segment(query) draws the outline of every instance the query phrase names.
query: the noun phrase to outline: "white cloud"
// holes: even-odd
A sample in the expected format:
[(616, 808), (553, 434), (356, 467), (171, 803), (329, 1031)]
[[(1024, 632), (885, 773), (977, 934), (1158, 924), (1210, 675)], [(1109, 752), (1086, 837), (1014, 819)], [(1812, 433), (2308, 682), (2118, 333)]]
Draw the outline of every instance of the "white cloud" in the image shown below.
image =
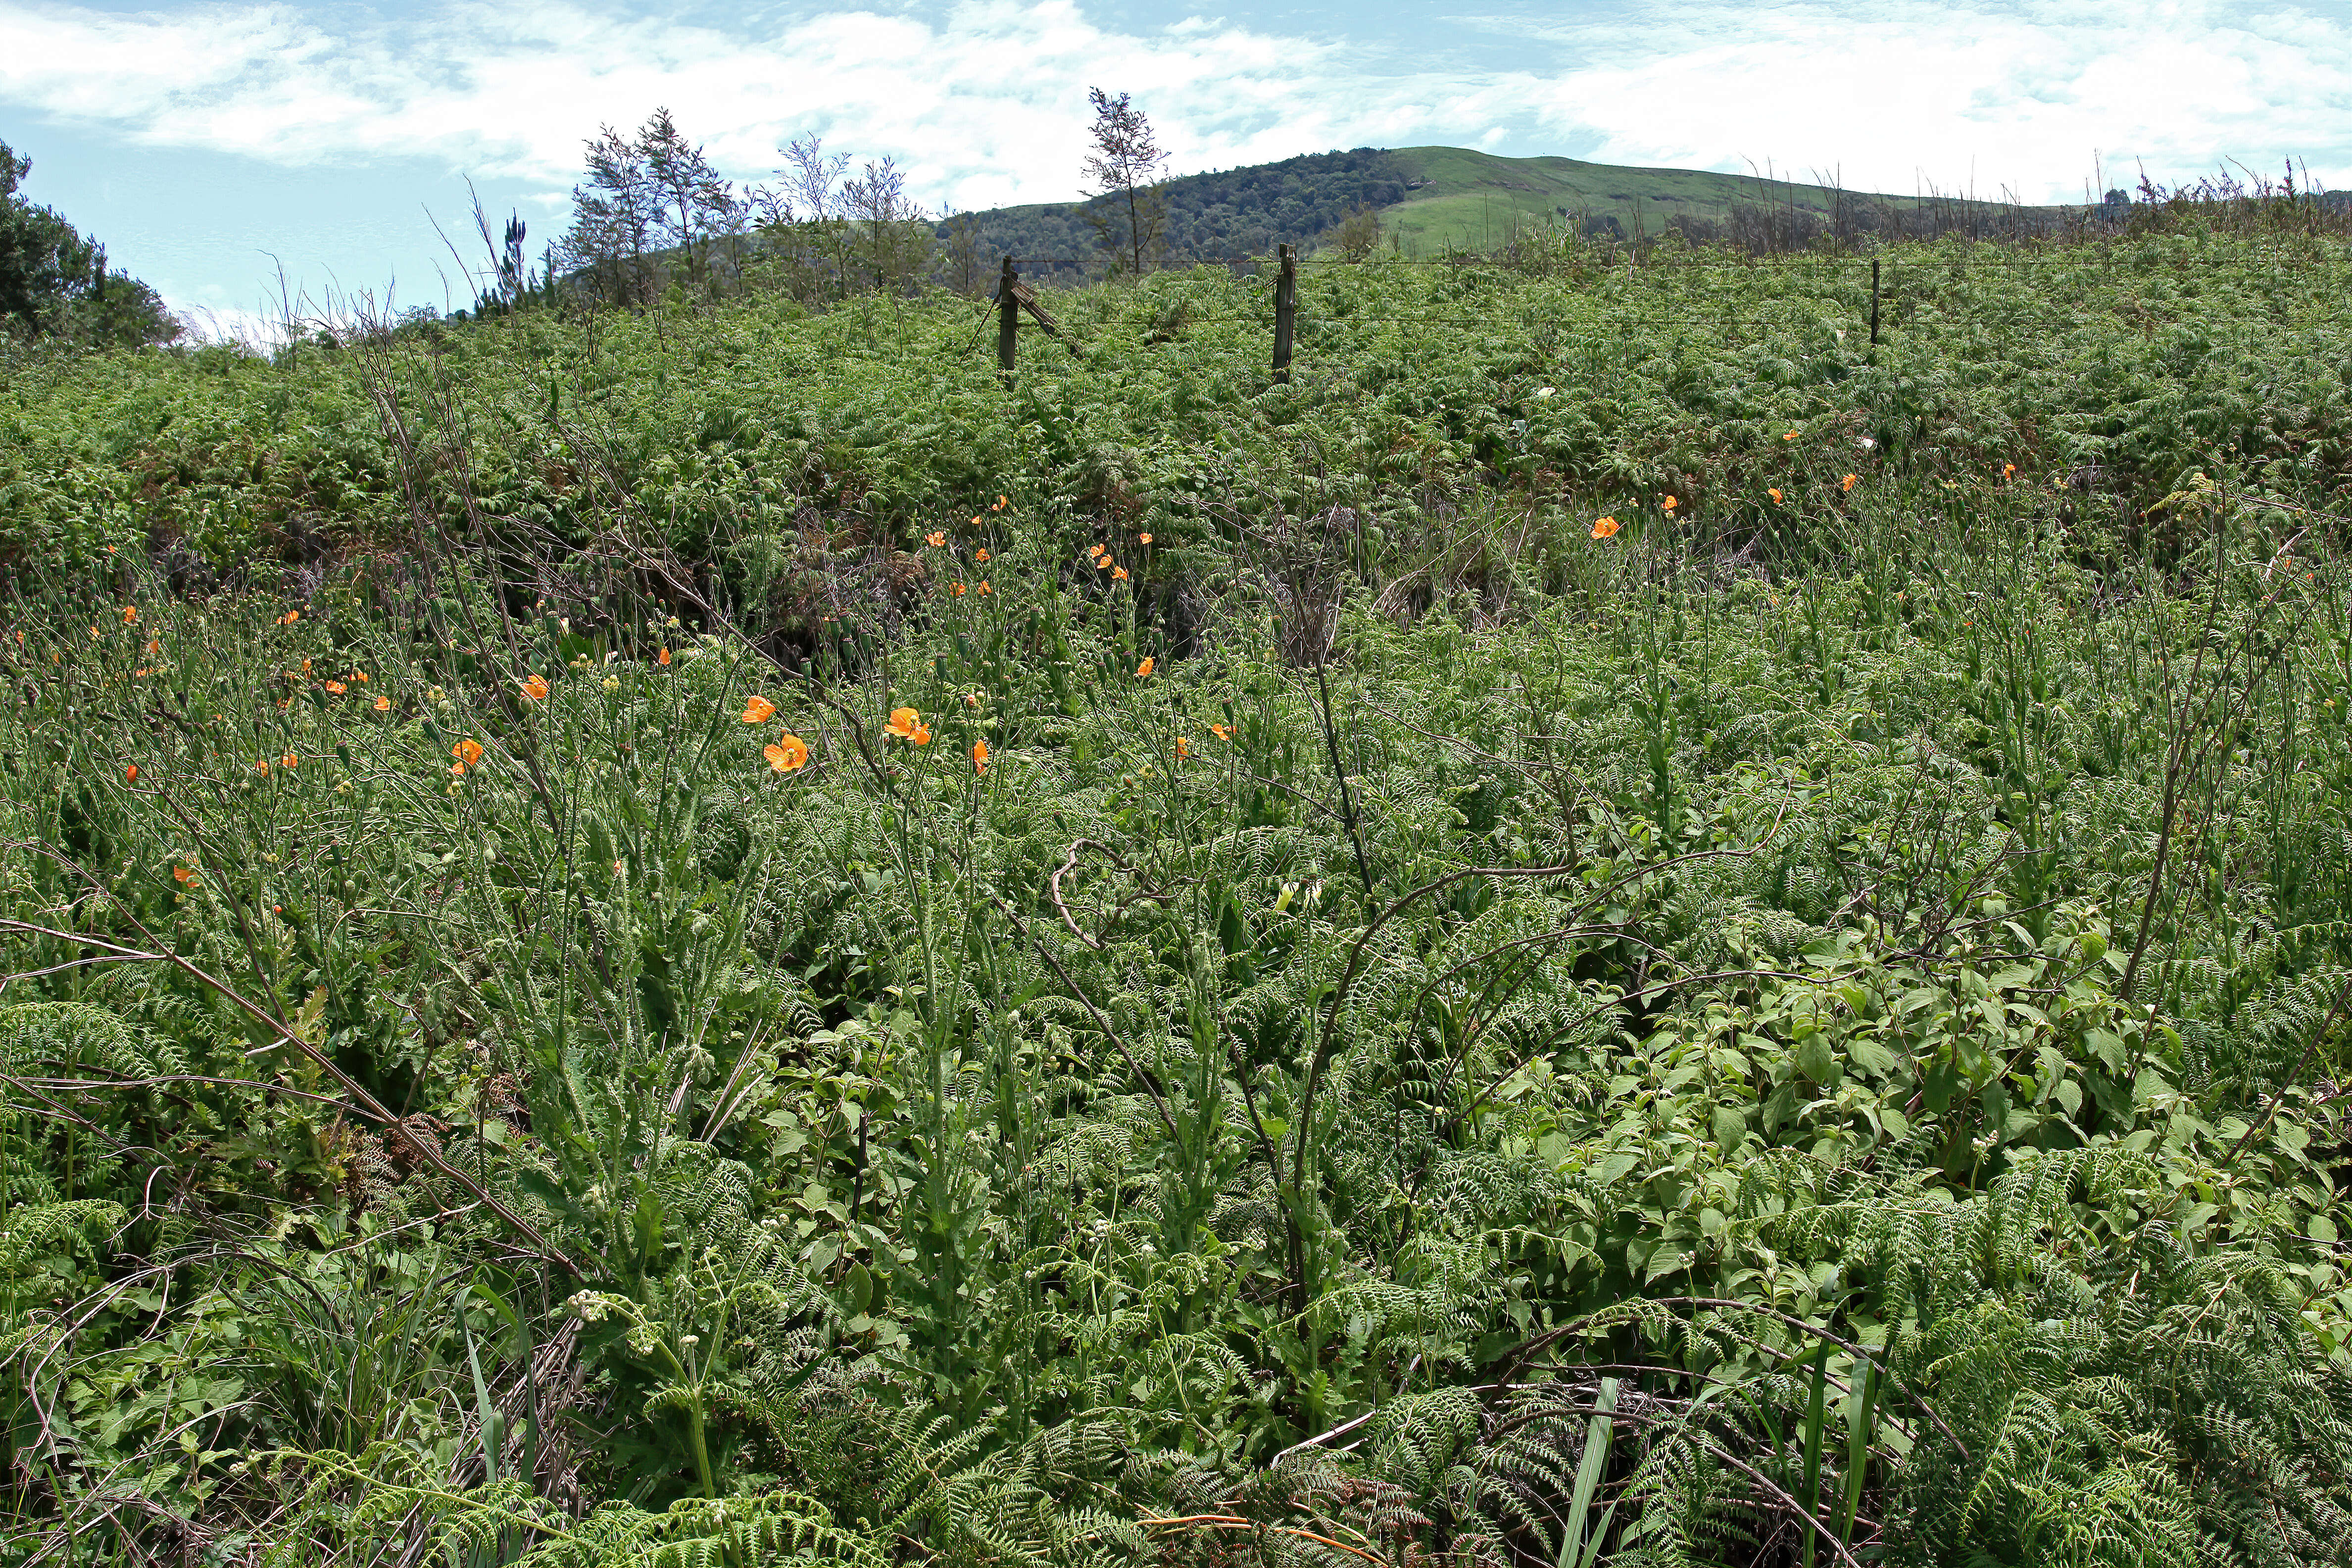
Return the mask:
[(1446, 58), (1196, 16), (1162, 29), (1118, 31), (1095, 21), (1076, 0), (964, 0), (932, 18), (877, 10), (815, 11), (726, 29), (570, 0), (494, 5), (466, 0), (400, 15), (226, 3), (126, 14), (76, 5), (0, 0), (0, 102), (154, 145), (239, 154), (285, 164), (355, 163), (398, 153), (536, 184), (556, 198), (577, 175), (581, 141), (604, 121), (632, 126), (662, 102), (737, 176), (763, 175), (780, 142), (810, 129), (859, 155), (897, 154), (928, 199), (971, 206), (1070, 195), (1082, 154), (1087, 85), (1129, 90), (1153, 114), (1179, 169), (1232, 165), (1335, 146), (1448, 141), (1651, 165), (1840, 170), (1850, 187), (1909, 191), (1920, 178), (2043, 199), (2079, 194), (2095, 155), (2176, 175), (2235, 154), (2267, 168), (2293, 151), (2332, 182), (2352, 181), (2352, 31), (2305, 10), (2249, 11), (2210, 0), (2169, 0), (2133, 12), (2077, 0), (1936, 5), (1916, 0), (1803, 0), (1778, 6), (1619, 5), (1566, 23), (1492, 17), (1428, 24), (1433, 46), (1461, 27), (1518, 40), (1507, 69), (1431, 63)]

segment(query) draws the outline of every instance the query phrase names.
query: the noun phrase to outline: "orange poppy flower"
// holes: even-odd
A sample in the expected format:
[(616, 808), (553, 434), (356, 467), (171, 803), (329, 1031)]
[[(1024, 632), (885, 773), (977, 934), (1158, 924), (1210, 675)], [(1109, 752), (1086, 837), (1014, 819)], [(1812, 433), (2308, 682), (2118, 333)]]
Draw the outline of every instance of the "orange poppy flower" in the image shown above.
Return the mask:
[(1212, 722), (1209, 727), (1212, 732), (1221, 741), (1229, 741), (1234, 731), (1230, 726), (1218, 722)]
[(1129, 572), (1122, 566), (1113, 568), (1113, 577), (1115, 581), (1129, 581)]
[(810, 754), (806, 744), (796, 735), (787, 732), (779, 741), (763, 748), (763, 754), (772, 771), (782, 773), (795, 771), (806, 764)]
[(331, 680), (325, 683), (325, 690), (331, 695), (342, 695), (347, 691), (347, 688), (343, 682), (337, 680)]
[(278, 625), (289, 626), (296, 623), (299, 618), (299, 611), (289, 609), (286, 614), (278, 619)]
[(993, 510), (1002, 511), (1009, 503), (1008, 498), (1001, 494), (997, 499)]
[(1098, 543), (1090, 544), (1087, 552), (1090, 559), (1099, 557), (1105, 553), (1105, 547)]
[(281, 756), (279, 762), (282, 768), (291, 771), (299, 766), (299, 759), (296, 753), (289, 752)]
[(1784, 434), (1783, 440), (1791, 442), (1799, 438), (1800, 432), (1792, 430)]
[(1112, 558), (1106, 552), (1096, 557), (1095, 563), (1097, 570), (1109, 570), (1114, 564)]
[(354, 682), (363, 684), (368, 683), (369, 678), (365, 671), (355, 670), (351, 673), (350, 679)]
[(745, 709), (740, 716), (742, 721), (748, 723), (763, 723), (772, 718), (778, 710), (775, 705), (761, 695), (752, 694), (748, 698)]
[(982, 595), (990, 595), (992, 590), (990, 584), (987, 580), (983, 580), (978, 584), (977, 593)]
[(379, 694), (373, 700), (373, 708), (378, 711), (387, 711), (392, 705), (388, 696)]
[(255, 765), (255, 772), (259, 774), (267, 775), (270, 765), (267, 759), (257, 760)]
[(1620, 525), (1614, 516), (1603, 516), (1596, 521), (1591, 529), (1591, 537), (1597, 539), (1607, 539), (1614, 536), (1620, 531)]
[(1189, 760), (1190, 754), (1188, 737), (1180, 735), (1176, 740), (1175, 754), (1178, 761)]
[(1767, 492), (1771, 500), (1777, 505), (1782, 502), (1782, 492), (1777, 488), (1769, 488)]
[(975, 741), (971, 754), (976, 774), (984, 774), (988, 767), (990, 757), (990, 749), (984, 740)]
[(1847, 473), (1841, 480), (1841, 491), (1850, 492), (1858, 481), (1858, 476), (1853, 473)]
[(173, 871), (173, 878), (184, 886), (191, 884), (197, 874), (194, 868), (184, 866), (174, 865)]
[(2013, 477), (2016, 470), (2015, 464), (2004, 464), (2001, 472), (2002, 479), (2006, 480)]
[(932, 548), (944, 548), (946, 542), (946, 536), (942, 531), (932, 531), (925, 535), (925, 542)]
[(1153, 542), (1153, 533), (1146, 531), (1139, 534), (1139, 538), (1140, 544), (1149, 545)]
[(544, 700), (550, 695), (550, 687), (544, 678), (534, 673), (523, 684), (521, 691), (533, 701)]
[(1148, 678), (1152, 675), (1156, 667), (1156, 659), (1152, 657), (1146, 657), (1140, 662), (1135, 673), (1138, 678)]
[(484, 754), (484, 749), (478, 742), (466, 738), (453, 746), (452, 754), (457, 759), (458, 766), (452, 771), (460, 773), (479, 762)]
[(658, 665), (666, 667), (671, 663), (670, 650), (665, 647), (658, 650), (656, 661)]
[(1675, 496), (1670, 494), (1663, 498), (1662, 505), (1664, 510), (1670, 512), (1676, 509), (1679, 500)]
[(986, 563), (991, 558), (991, 552), (983, 547), (975, 551), (974, 559), (978, 563)]
[(918, 731), (923, 729), (918, 710), (911, 707), (901, 707), (892, 710), (884, 726), (885, 732), (897, 738), (913, 740)]
[(139, 619), (139, 614), (135, 606), (126, 605), (121, 610), (121, 619), (126, 624), (136, 624)]
[(951, 584), (950, 588), (951, 596), (962, 596), (967, 591), (965, 585), (961, 582)]
[(140, 772), (139, 767), (135, 764), (128, 764), (125, 770), (126, 784), (135, 783)]

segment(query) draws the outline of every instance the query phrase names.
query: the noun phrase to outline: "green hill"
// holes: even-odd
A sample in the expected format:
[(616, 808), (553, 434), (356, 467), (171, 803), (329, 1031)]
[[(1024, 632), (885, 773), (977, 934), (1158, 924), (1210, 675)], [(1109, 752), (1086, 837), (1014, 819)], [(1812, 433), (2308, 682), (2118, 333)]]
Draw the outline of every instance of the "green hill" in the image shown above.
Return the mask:
[[(1390, 150), (1361, 148), (1180, 177), (1166, 183), (1165, 260), (1179, 263), (1262, 254), (1277, 242), (1313, 244), (1361, 207), (1380, 214), (1382, 241), (1409, 255), (1494, 247), (1531, 226), (1568, 226), (1601, 238), (1654, 237), (1673, 228), (1698, 239), (1739, 238), (1773, 247), (1803, 246), (1825, 231), (1916, 236), (1958, 225), (1972, 231), (2049, 224), (2081, 209), (2032, 208), (1987, 202), (1841, 191), (1817, 183), (1700, 171), (1615, 166), (1552, 156), (1509, 158), (1452, 146)], [(1069, 281), (1097, 268), (1108, 256), (1097, 218), (1124, 233), (1124, 217), (1099, 198), (1007, 207), (962, 216), (974, 266), (988, 270), (1006, 253), (1024, 258), (1025, 271)], [(956, 223), (941, 221), (936, 233), (953, 247)]]

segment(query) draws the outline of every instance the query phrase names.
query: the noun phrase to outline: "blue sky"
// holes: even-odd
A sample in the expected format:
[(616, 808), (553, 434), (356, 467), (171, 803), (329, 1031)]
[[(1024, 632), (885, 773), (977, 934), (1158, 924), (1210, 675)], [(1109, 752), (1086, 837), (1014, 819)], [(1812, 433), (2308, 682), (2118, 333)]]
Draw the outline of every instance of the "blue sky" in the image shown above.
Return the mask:
[(1836, 172), (1850, 187), (1910, 192), (1923, 182), (2039, 200), (2079, 198), (2099, 165), (2127, 184), (2140, 163), (2167, 180), (2210, 170), (2226, 157), (2270, 173), (2292, 153), (2326, 185), (2352, 185), (2352, 4), (2094, 3), (2084, 0), (1801, 0), (1785, 4), (1471, 1), (1452, 5), (1183, 4), (1179, 0), (964, 0), (964, 4), (652, 5), (609, 0), (472, 0), (408, 5), (0, 1), (0, 138), (36, 160), (28, 191), (108, 242), (112, 257), (185, 309), (234, 327), (268, 315), (279, 269), (315, 302), (334, 292), (439, 305), (471, 295), (428, 213), (473, 261), (467, 178), (498, 215), (519, 210), (538, 242), (559, 230), (583, 140), (606, 121), (632, 127), (663, 103), (735, 178), (765, 178), (782, 142), (810, 131), (859, 158), (895, 154), (932, 207), (1066, 198), (1076, 189), (1090, 83), (1134, 93), (1184, 172), (1348, 146), (1444, 143), (1659, 166)]

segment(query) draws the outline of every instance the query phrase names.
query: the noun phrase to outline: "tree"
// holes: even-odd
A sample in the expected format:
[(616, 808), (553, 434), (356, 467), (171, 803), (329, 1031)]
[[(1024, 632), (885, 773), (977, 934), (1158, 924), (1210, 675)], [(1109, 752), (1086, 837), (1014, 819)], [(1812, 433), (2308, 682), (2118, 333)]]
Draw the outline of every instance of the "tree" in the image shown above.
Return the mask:
[(929, 258), (933, 239), (920, 206), (907, 200), (905, 174), (887, 154), (879, 163), (866, 162), (860, 174), (845, 183), (842, 190), (843, 213), (860, 229), (865, 260), (876, 289), (886, 289), (904, 285)]
[(81, 233), (52, 208), (35, 205), (18, 193), (32, 162), (0, 142), (0, 323), (27, 335), (62, 338), (97, 345), (132, 345), (173, 341), (182, 330), (154, 289), (108, 265), (104, 246)]
[[(1159, 187), (1168, 155), (1158, 144), (1147, 116), (1133, 106), (1129, 93), (1112, 97), (1097, 87), (1088, 89), (1096, 118), (1088, 132), (1092, 150), (1082, 169), (1097, 198), (1118, 198), (1126, 220), (1125, 260), (1134, 273), (1141, 273), (1147, 254), (1157, 254), (1167, 217), (1164, 194)], [(1106, 245), (1118, 246), (1116, 222), (1092, 214)]]
[(714, 237), (735, 230), (742, 209), (729, 183), (719, 176), (698, 145), (688, 142), (666, 108), (657, 109), (632, 140), (607, 124), (586, 145), (587, 182), (573, 190), (573, 222), (562, 248), (569, 265), (588, 275), (597, 290), (615, 304), (650, 304), (660, 291), (660, 256), (672, 253), (698, 289), (708, 281), (709, 247)]
[(573, 220), (562, 246), (568, 267), (585, 275), (592, 289), (610, 303), (624, 305), (649, 304), (655, 293), (650, 255), (658, 199), (637, 146), (608, 124), (585, 144), (588, 182), (573, 188)]
[(708, 284), (709, 243), (715, 235), (733, 228), (740, 209), (730, 184), (719, 176), (699, 145), (688, 142), (667, 107), (657, 109), (639, 132), (637, 150), (655, 196), (657, 226), (667, 246), (683, 255), (689, 280), (699, 289)]

